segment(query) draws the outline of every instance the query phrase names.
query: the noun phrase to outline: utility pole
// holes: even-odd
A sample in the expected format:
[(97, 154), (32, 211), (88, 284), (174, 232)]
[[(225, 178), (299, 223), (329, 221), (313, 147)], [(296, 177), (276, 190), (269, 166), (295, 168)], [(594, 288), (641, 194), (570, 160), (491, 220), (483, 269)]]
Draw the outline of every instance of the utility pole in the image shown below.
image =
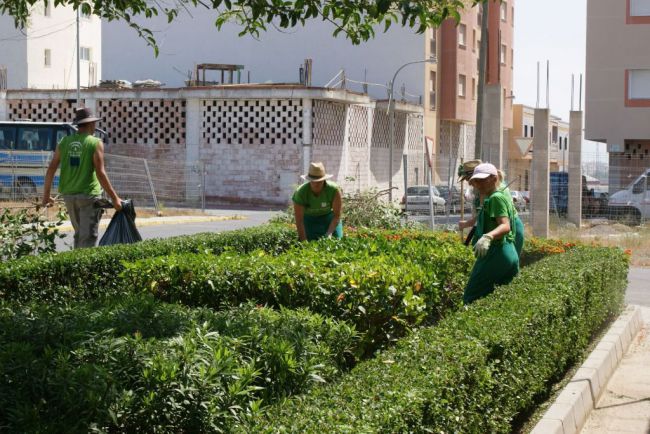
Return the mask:
[(76, 102), (77, 108), (80, 108), (80, 47), (80, 5), (76, 11), (76, 68), (77, 72), (76, 89), (77, 90), (76, 97)]
[(488, 36), (488, 2), (491, 0), (484, 0), (481, 6), (482, 13), (481, 20), (481, 42), (479, 50), (478, 95), (476, 115), (475, 154), (475, 158), (482, 159), (482, 154), (483, 119), (484, 91), (486, 79), (488, 42), (489, 42)]

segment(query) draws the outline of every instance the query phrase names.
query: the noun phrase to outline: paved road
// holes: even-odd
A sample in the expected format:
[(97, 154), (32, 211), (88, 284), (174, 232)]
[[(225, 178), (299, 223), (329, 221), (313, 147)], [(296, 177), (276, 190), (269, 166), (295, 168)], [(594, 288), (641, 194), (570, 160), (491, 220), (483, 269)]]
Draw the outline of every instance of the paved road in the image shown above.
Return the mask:
[[(143, 239), (161, 238), (165, 238), (182, 235), (188, 235), (205, 232), (219, 232), (257, 226), (266, 223), (277, 212), (271, 211), (253, 211), (231, 210), (210, 210), (209, 213), (218, 216), (240, 216), (244, 217), (243, 219), (196, 223), (170, 224), (160, 225), (142, 226), (138, 228)], [(57, 250), (62, 251), (69, 250), (72, 243), (72, 232), (67, 232), (65, 238), (57, 241)], [(104, 231), (100, 229), (100, 239)]]
[(629, 285), (626, 294), (626, 303), (650, 307), (650, 268), (631, 267), (628, 276)]

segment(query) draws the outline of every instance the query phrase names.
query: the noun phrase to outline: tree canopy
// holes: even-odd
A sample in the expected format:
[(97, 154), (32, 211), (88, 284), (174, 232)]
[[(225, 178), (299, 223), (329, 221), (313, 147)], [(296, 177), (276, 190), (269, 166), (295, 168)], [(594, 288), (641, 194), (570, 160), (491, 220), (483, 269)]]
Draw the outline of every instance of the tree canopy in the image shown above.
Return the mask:
[(423, 33), (427, 28), (439, 26), (446, 18), (459, 19), (460, 10), (467, 6), (472, 6), (484, 0), (168, 0), (90, 0), (0, 0), (0, 12), (13, 17), (17, 27), (25, 27), (34, 6), (50, 1), (54, 7), (71, 6), (87, 15), (93, 14), (109, 21), (120, 20), (124, 21), (137, 31), (158, 52), (154, 35), (139, 19), (163, 15), (171, 24), (181, 11), (199, 8), (214, 10), (217, 14), (215, 25), (220, 29), (225, 24), (231, 22), (241, 27), (240, 36), (247, 35), (258, 36), (271, 25), (282, 28), (291, 28), (318, 19), (332, 23), (334, 36), (342, 33), (355, 45), (374, 37), (376, 28), (386, 31), (394, 24), (411, 27), (416, 32)]

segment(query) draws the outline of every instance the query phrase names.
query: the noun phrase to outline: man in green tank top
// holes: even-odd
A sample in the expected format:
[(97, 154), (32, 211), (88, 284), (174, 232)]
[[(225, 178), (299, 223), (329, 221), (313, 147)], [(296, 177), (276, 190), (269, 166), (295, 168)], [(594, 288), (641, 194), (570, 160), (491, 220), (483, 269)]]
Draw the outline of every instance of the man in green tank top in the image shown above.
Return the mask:
[(46, 207), (54, 202), (51, 196), (51, 187), (56, 171), (60, 165), (59, 193), (63, 196), (74, 232), (74, 248), (91, 247), (95, 246), (97, 240), (99, 223), (103, 210), (95, 206), (95, 202), (102, 196), (102, 186), (114, 204), (115, 209), (119, 211), (122, 207), (121, 200), (113, 188), (106, 173), (104, 165), (104, 147), (102, 142), (97, 138), (93, 136), (96, 128), (96, 123), (99, 119), (94, 117), (89, 109), (83, 108), (76, 111), (73, 124), (78, 126), (77, 133), (63, 138), (57, 146), (46, 174), (43, 199), (43, 203)]

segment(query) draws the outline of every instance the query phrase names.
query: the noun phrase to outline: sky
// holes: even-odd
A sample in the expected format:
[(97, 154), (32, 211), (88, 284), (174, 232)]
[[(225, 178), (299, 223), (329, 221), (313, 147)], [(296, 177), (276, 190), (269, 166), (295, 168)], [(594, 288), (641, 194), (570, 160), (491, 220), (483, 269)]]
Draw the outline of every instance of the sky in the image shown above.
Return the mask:
[[(559, 116), (568, 121), (571, 107), (571, 75), (575, 74), (575, 86), (574, 109), (578, 111), (579, 93), (579, 75), (585, 73), (586, 39), (586, 0), (515, 0), (515, 34), (514, 46), (515, 54), (513, 91), (515, 95), (515, 102), (535, 107), (537, 98), (537, 62), (540, 61), (540, 107), (546, 107), (546, 60), (550, 61), (549, 104), (552, 114)], [(586, 140), (583, 146), (583, 161), (596, 160), (606, 160), (606, 145)], [(582, 107), (584, 111), (584, 74), (583, 76)]]

